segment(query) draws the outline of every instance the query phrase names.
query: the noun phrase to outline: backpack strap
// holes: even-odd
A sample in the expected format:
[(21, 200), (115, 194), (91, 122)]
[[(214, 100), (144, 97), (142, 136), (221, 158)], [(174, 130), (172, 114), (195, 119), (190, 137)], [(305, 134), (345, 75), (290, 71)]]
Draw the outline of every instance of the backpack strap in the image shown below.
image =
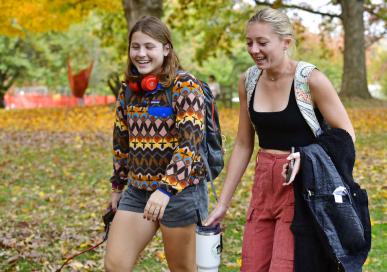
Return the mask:
[(308, 79), (311, 73), (317, 67), (312, 64), (306, 62), (300, 61), (297, 65), (296, 69), (294, 86), (295, 92), (296, 101), (301, 113), (315, 136), (315, 137), (319, 136), (322, 132), (320, 125), (314, 111), (314, 107), (313, 102), (311, 97), (311, 93), (309, 88)]
[(200, 146), (199, 151), (199, 153), (201, 157), (209, 177), (211, 185), (211, 188), (214, 195), (215, 200), (218, 204), (218, 197), (216, 191), (216, 190), (213, 179), (211, 172), (210, 166), (206, 158), (206, 156), (203, 149), (202, 150), (202, 146)]
[[(205, 152), (204, 151), (202, 145), (200, 145), (199, 148), (199, 153), (201, 157), (207, 172), (211, 183), (211, 188), (215, 199), (217, 203), (218, 201), (218, 195), (217, 197), (216, 189), (214, 184), (210, 166), (206, 158)], [(169, 105), (171, 105), (172, 107), (173, 97), (173, 86), (175, 85), (177, 78), (176, 78), (171, 86), (166, 90), (166, 94)], [(186, 72), (182, 70), (178, 70), (177, 72), (177, 76), (187, 73), (188, 72)], [(202, 83), (200, 85), (203, 89)], [(201, 82), (200, 80), (197, 81)], [(213, 111), (212, 114), (214, 114)], [(214, 110), (214, 105), (213, 108)], [(205, 130), (204, 133), (206, 132)]]
[(131, 97), (133, 92), (132, 91), (123, 80), (121, 83), (121, 87), (124, 91), (125, 97), (125, 108), (129, 103), (130, 97)]
[(177, 70), (175, 79), (173, 81), (171, 84), (165, 91), (168, 103), (171, 106), (173, 106), (173, 88), (175, 85), (179, 75), (186, 73), (185, 71), (181, 70)]
[[(310, 91), (308, 83), (308, 79), (311, 73), (316, 67), (311, 64), (306, 62), (300, 61), (297, 65), (295, 75), (294, 85), (295, 91), (295, 96), (298, 107), (302, 115), (315, 136), (315, 137), (319, 136), (322, 132), (320, 125), (314, 111), (313, 103), (311, 97)], [(247, 107), (250, 103), (258, 78), (261, 74), (261, 70), (255, 65), (248, 69), (245, 73), (245, 88), (247, 96)]]
[(259, 75), (260, 77), (261, 71), (255, 64), (254, 66), (250, 67), (245, 73), (245, 88), (247, 95), (247, 106), (250, 105), (250, 101), (252, 97), (252, 95), (256, 86)]
[(169, 105), (172, 106), (172, 94), (173, 84), (172, 86), (167, 88), (165, 92), (166, 92), (166, 94), (167, 100)]

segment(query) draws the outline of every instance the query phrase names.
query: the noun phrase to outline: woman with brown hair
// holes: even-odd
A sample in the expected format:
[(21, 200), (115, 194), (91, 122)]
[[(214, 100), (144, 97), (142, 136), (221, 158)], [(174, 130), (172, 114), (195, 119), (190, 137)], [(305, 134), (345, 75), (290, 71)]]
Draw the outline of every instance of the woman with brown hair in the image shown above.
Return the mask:
[[(137, 21), (129, 34), (129, 54), (127, 80), (117, 98), (113, 140), (113, 154), (114, 174), (111, 180), (112, 184), (111, 207), (117, 210), (110, 229), (105, 258), (105, 267), (107, 271), (132, 271), (138, 256), (160, 228), (166, 257), (170, 271), (196, 271), (195, 256), (195, 224), (207, 216), (207, 191), (204, 166), (198, 150), (204, 135), (204, 96), (198, 80), (189, 73), (181, 71), (179, 61), (174, 51), (169, 30), (158, 18), (147, 16)], [(172, 100), (168, 96), (168, 88), (172, 94)], [(124, 190), (126, 183), (128, 187)]]

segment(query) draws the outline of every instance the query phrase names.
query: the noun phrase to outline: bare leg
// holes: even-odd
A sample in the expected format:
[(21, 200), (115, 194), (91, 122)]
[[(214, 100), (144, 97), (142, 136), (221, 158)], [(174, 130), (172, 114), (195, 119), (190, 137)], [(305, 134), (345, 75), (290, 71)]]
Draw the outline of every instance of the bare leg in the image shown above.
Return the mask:
[(158, 222), (154, 222), (143, 219), (143, 214), (127, 211), (118, 210), (115, 216), (110, 229), (106, 248), (105, 261), (105, 271), (124, 272), (132, 271), (134, 265), (135, 265), (138, 255), (150, 241), (155, 234), (159, 226)]
[(164, 248), (169, 268), (172, 272), (196, 272), (196, 255), (195, 246), (196, 242), (195, 237), (195, 226), (197, 225), (193, 224), (185, 227), (170, 228), (163, 225), (159, 225), (161, 230), (164, 244)]

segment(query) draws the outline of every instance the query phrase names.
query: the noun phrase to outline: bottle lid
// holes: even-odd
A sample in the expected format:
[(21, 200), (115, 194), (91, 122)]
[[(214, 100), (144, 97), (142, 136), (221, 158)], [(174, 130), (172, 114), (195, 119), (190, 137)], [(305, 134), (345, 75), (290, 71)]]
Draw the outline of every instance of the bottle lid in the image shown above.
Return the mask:
[(216, 235), (220, 233), (221, 231), (220, 224), (218, 224), (214, 226), (196, 226), (196, 233), (200, 234), (201, 235), (208, 235), (208, 236), (212, 235)]

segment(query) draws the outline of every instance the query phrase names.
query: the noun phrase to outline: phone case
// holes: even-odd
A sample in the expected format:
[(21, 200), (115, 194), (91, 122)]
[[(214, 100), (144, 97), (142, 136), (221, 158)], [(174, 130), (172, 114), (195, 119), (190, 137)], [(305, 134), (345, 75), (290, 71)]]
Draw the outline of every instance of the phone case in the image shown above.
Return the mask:
[(102, 217), (105, 227), (105, 229), (109, 226), (113, 219), (115, 214), (115, 212), (110, 206)]

